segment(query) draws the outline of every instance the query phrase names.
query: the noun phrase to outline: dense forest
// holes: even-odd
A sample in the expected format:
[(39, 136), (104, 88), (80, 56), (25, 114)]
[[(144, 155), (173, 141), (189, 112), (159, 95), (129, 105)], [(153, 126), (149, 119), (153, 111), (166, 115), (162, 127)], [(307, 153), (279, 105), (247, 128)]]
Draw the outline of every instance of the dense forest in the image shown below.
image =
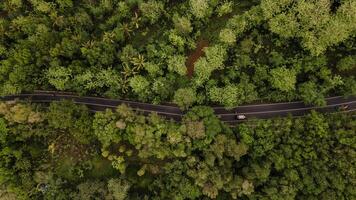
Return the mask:
[(0, 101), (0, 200), (183, 200), (187, 199), (206, 200), (210, 199), (225, 200), (356, 200), (356, 112), (323, 114), (313, 111), (302, 117), (293, 116), (263, 120), (247, 119), (233, 127), (221, 122), (212, 110), (211, 105), (219, 105), (229, 109), (246, 103), (275, 102), (300, 100), (308, 105), (325, 106), (325, 96), (356, 96), (356, 0), (0, 0), (0, 96), (40, 90), (65, 91), (81, 95), (96, 96), (159, 104), (174, 103), (184, 111), (184, 118), (179, 122), (163, 118), (154, 113), (147, 116), (125, 105), (121, 105), (115, 109), (92, 113), (87, 107), (68, 101), (53, 102), (49, 104), (32, 104), (27, 101)]
[(155, 103), (166, 102), (174, 102), (184, 109), (193, 105), (219, 104), (230, 107), (253, 101), (287, 101), (299, 99), (308, 104), (325, 105), (324, 96), (356, 94), (355, 70), (356, 66), (356, 0), (244, 0), (236, 1), (200, 0), (54, 0), (1, 0), (0, 5), (0, 95), (11, 94), (38, 89), (46, 89), (78, 92), (76, 93), (130, 99)]
[(92, 114), (83, 106), (78, 106), (68, 101), (53, 103), (48, 107), (14, 102), (0, 103), (0, 199), (35, 199), (62, 200), (73, 199), (84, 200), (165, 199), (224, 199), (263, 200), (278, 199), (282, 200), (303, 199), (344, 200), (355, 199), (356, 175), (356, 145), (356, 118), (350, 114), (332, 114), (324, 115), (313, 112), (302, 118), (288, 118), (247, 122), (231, 128), (221, 123), (209, 107), (195, 107), (188, 112), (181, 123), (165, 120), (155, 114), (145, 117), (123, 105), (114, 110)]

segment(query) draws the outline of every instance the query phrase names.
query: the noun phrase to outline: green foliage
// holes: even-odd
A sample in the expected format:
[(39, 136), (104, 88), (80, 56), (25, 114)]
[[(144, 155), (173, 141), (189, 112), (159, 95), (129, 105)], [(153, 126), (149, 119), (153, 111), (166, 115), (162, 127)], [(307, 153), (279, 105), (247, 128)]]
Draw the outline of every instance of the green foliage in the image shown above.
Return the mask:
[(46, 75), (50, 84), (54, 86), (57, 90), (64, 90), (70, 87), (68, 85), (71, 78), (72, 73), (71, 70), (63, 67), (58, 67), (56, 68), (50, 68), (47, 73), (47, 75)]
[(315, 83), (311, 82), (307, 82), (301, 85), (300, 85), (299, 89), (301, 96), (302, 100), (307, 104), (313, 105), (324, 106), (326, 103), (323, 95), (320, 91)]
[[(290, 5), (292, 1), (291, 0), (272, 2), (267, 0), (262, 3), (265, 16), (271, 21), (269, 23), (271, 31), (280, 35), (283, 37), (292, 37), (296, 36), (302, 38), (302, 45), (314, 55), (319, 55), (326, 51), (328, 47), (339, 43), (345, 40), (352, 35), (353, 30), (355, 30), (354, 22), (350, 21), (355, 19), (351, 13), (354, 13), (356, 6), (355, 2), (351, 1), (343, 2), (338, 8), (335, 14), (332, 14), (330, 1), (320, 0), (310, 1), (301, 1), (292, 5), (290, 9), (286, 12), (282, 12), (284, 8)], [(338, 34), (334, 34), (337, 29)]]
[[(325, 115), (313, 112), (302, 118), (284, 118), (243, 123), (232, 129), (222, 123), (215, 115), (211, 108), (202, 106), (194, 107), (186, 113), (181, 122), (166, 120), (155, 114), (144, 116), (124, 105), (119, 106), (115, 111), (107, 110), (86, 118), (87, 136), (96, 138), (85, 144), (80, 144), (71, 133), (73, 125), (83, 117), (88, 115), (87, 110), (68, 102), (59, 102), (50, 104), (50, 109), (39, 112), (43, 119), (33, 124), (24, 118), (26, 112), (34, 112), (32, 106), (20, 104), (1, 104), (0, 121), (0, 184), (0, 198), (31, 199), (139, 199), (145, 198), (162, 199), (281, 199), (352, 199), (356, 196), (353, 191), (355, 174), (353, 172), (355, 164), (349, 161), (354, 158), (353, 151), (355, 147), (355, 120), (352, 116), (353, 113)], [(63, 127), (57, 121), (63, 121)]]
[(145, 101), (153, 103), (174, 102), (187, 112), (180, 123), (163, 119), (155, 114), (144, 116), (125, 106), (92, 115), (85, 107), (76, 106), (73, 102), (53, 102), (48, 108), (15, 102), (0, 103), (0, 199), (242, 199), (333, 199), (355, 199), (355, 157), (355, 113), (347, 114), (322, 115), (314, 112), (303, 118), (287, 118), (242, 123), (233, 129), (221, 123), (210, 108), (201, 105), (219, 104), (228, 108), (255, 101), (282, 101), (303, 100), (306, 104), (324, 106), (327, 95), (356, 95), (355, 62), (355, 1), (303, 0), (222, 1), (214, 0), (165, 1), (153, 0), (105, 0), (99, 1), (45, 0), (2, 0), (0, 4), (0, 95), (13, 94), (41, 89), (51, 89), (71, 91), (86, 95), (95, 95)]
[(5, 143), (6, 141), (6, 139), (8, 132), (7, 126), (5, 120), (2, 118), (0, 118), (0, 141), (1, 143)]
[(178, 74), (183, 76), (186, 75), (187, 71), (185, 64), (186, 58), (184, 56), (180, 55), (175, 55), (168, 59), (167, 63), (168, 65), (168, 69), (169, 71), (178, 73)]
[(130, 80), (129, 84), (133, 91), (139, 96), (143, 99), (147, 98), (146, 97), (146, 95), (148, 95), (150, 91), (149, 88), (150, 83), (149, 82), (146, 78), (140, 75), (133, 76)]
[(299, 1), (283, 0), (241, 1), (194, 0), (184, 1), (134, 0), (124, 1), (114, 0), (92, 1), (55, 0), (51, 1), (35, 0), (0, 0), (0, 95), (51, 88), (77, 92), (81, 94), (115, 97), (154, 103), (173, 102), (188, 112), (179, 123), (160, 118), (156, 115), (144, 116), (122, 105), (117, 110), (90, 114), (87, 108), (68, 102), (51, 103), (48, 110), (40, 106), (12, 102), (0, 103), (0, 199), (240, 199), (355, 199), (354, 167), (355, 121), (352, 114), (321, 115), (313, 112), (305, 118), (267, 120), (240, 124), (235, 130), (223, 125), (210, 108), (200, 106), (219, 103), (228, 108), (257, 100), (282, 101), (303, 100), (305, 104), (325, 106), (325, 97), (332, 95), (356, 95), (355, 62), (355, 1), (303, 0)]
[(356, 56), (348, 56), (346, 57), (341, 59), (337, 64), (337, 69), (340, 71), (348, 71), (354, 69), (356, 66)]
[[(338, 128), (331, 128), (328, 124), (336, 122), (351, 123), (352, 120), (348, 122), (342, 117), (335, 121), (340, 116), (330, 117), (329, 122), (319, 114), (313, 113), (305, 119), (293, 120), (286, 120), (282, 121), (274, 128), (271, 127), (274, 122), (262, 124), (259, 127), (265, 126), (267, 128), (255, 129), (253, 137), (259, 135), (252, 150), (259, 159), (267, 158), (265, 160), (273, 165), (265, 165), (266, 169), (283, 174), (281, 178), (277, 175), (269, 174), (269, 179), (262, 182), (264, 186), (261, 187), (262, 191), (269, 191), (267, 194), (263, 193), (252, 195), (252, 198), (264, 197), (264, 199), (270, 197), (279, 197), (282, 193), (285, 198), (293, 199), (298, 198), (313, 198), (317, 199), (322, 198), (331, 192), (336, 198), (340, 195), (345, 195), (352, 199), (353, 194), (348, 192), (344, 184), (349, 181), (345, 178), (341, 182), (339, 170), (346, 172), (348, 168), (353, 166), (347, 164), (342, 167), (338, 164), (334, 165), (335, 158), (343, 157), (346, 159), (348, 155), (335, 151), (335, 148), (340, 148), (347, 151), (347, 147), (339, 143), (328, 143), (336, 140), (335, 136), (335, 132)], [(277, 185), (284, 181), (286, 184), (287, 188), (282, 188)], [(246, 169), (245, 173), (251, 176), (254, 172)], [(262, 133), (265, 129), (270, 129), (270, 134)], [(339, 181), (330, 181), (334, 177)], [(276, 141), (282, 142), (276, 146)], [(301, 145), (294, 146), (298, 143)], [(329, 160), (328, 158), (334, 158)], [(262, 169), (259, 169), (260, 173)]]
[(110, 179), (108, 182), (107, 186), (109, 191), (112, 195), (114, 200), (125, 200), (127, 197), (127, 195), (131, 185), (130, 184), (127, 180), (121, 179)]
[(12, 192), (8, 191), (7, 190), (5, 186), (2, 186), (1, 190), (0, 191), (0, 198), (6, 200), (16, 200), (16, 194)]
[(347, 96), (351, 96), (356, 94), (356, 80), (354, 76), (352, 76), (346, 79), (344, 84), (344, 88), (342, 88), (343, 94)]
[(179, 32), (184, 34), (188, 34), (188, 33), (192, 32), (193, 28), (191, 22), (189, 18), (182, 16), (183, 17), (175, 16), (174, 15), (173, 20), (175, 29)]
[(139, 6), (139, 8), (142, 13), (144, 18), (145, 18), (152, 24), (156, 22), (159, 18), (160, 17), (162, 12), (164, 9), (164, 5), (162, 2), (153, 0), (148, 0), (150, 1), (140, 3)]
[(179, 35), (175, 32), (174, 31), (170, 31), (168, 34), (168, 38), (170, 43), (177, 48), (178, 48), (179, 51), (183, 51), (184, 47), (186, 43), (186, 42), (185, 38)]
[(174, 95), (174, 103), (175, 103), (180, 107), (183, 109), (186, 109), (195, 103), (197, 99), (196, 98), (196, 91), (191, 88), (181, 88), (176, 91)]
[(234, 30), (236, 36), (238, 37), (248, 30), (261, 23), (261, 22), (264, 18), (262, 11), (262, 8), (264, 8), (264, 6), (256, 6), (245, 12), (241, 15), (235, 15), (227, 21), (227, 28)]
[(241, 83), (243, 84), (235, 85), (229, 85), (223, 88), (220, 88), (214, 87), (209, 90), (209, 96), (212, 101), (217, 102), (223, 105), (228, 108), (230, 108), (235, 107), (244, 102), (248, 102), (253, 100), (256, 99), (257, 95), (252, 84), (248, 83)]
[[(354, 167), (355, 121), (351, 114), (322, 115), (313, 112), (305, 118), (268, 120), (242, 124), (233, 130), (221, 123), (210, 108), (200, 106), (187, 110), (193, 105), (217, 103), (229, 108), (256, 100), (281, 101), (303, 100), (305, 104), (325, 106), (325, 97), (332, 95), (356, 95), (356, 89), (354, 48), (355, 44), (355, 0), (331, 1), (323, 0), (303, 1), (281, 0), (243, 1), (192, 0), (186, 1), (131, 0), (127, 1), (109, 0), (100, 1), (66, 0), (42, 1), (5, 0), (0, 2), (0, 91), (2, 95), (52, 88), (99, 96), (119, 97), (155, 103), (174, 102), (188, 112), (180, 123), (162, 119), (156, 115), (143, 116), (124, 106), (108, 111), (91, 115), (87, 108), (77, 106), (70, 102), (51, 103), (48, 110), (27, 104), (10, 102), (0, 104), (0, 198), (21, 199), (262, 199), (355, 199)], [(187, 76), (186, 62), (194, 67), (192, 77)]]
[[(229, 88), (248, 81), (254, 86), (259, 98), (271, 101), (289, 101), (303, 99), (307, 103), (316, 103), (305, 98), (304, 84), (314, 84), (322, 96), (352, 94), (354, 90), (352, 76), (354, 76), (353, 63), (355, 40), (355, 2), (351, 0), (341, 1), (316, 0), (308, 1), (277, 0), (247, 1), (190, 0), (186, 1), (133, 0), (127, 1), (112, 0), (92, 1), (55, 0), (51, 1), (33, 0), (27, 3), (17, 0), (0, 1), (0, 95), (13, 94), (41, 89), (51, 89), (71, 91), (84, 95), (93, 95), (144, 101), (154, 103), (173, 102), (176, 91), (180, 88), (191, 88), (197, 92), (196, 103), (200, 105), (215, 103), (235, 105), (240, 103), (230, 100), (212, 99), (209, 94), (211, 88)], [(286, 68), (292, 73), (281, 80), (280, 78), (285, 72), (278, 68)], [(256, 98), (245, 98), (241, 103), (248, 102)]]
[(161, 75), (162, 73), (162, 71), (159, 65), (158, 64), (150, 63), (145, 63), (144, 67), (147, 72), (152, 76), (154, 76)]
[(102, 144), (104, 148), (108, 147), (111, 143), (116, 143), (120, 141), (120, 132), (116, 127), (116, 123), (112, 120), (116, 120), (116, 116), (110, 111), (106, 111), (108, 112), (101, 113), (97, 113), (93, 121), (94, 134)]
[(224, 29), (220, 32), (219, 37), (220, 41), (227, 44), (232, 45), (236, 42), (236, 37), (234, 33), (231, 29)]
[(209, 4), (209, 1), (205, 0), (189, 0), (190, 8), (192, 13), (196, 18), (201, 19), (202, 19), (209, 16), (211, 13), (211, 8)]
[(218, 16), (220, 17), (224, 15), (232, 12), (233, 10), (233, 2), (229, 1), (222, 3), (217, 9)]
[(72, 126), (73, 121), (72, 116), (73, 116), (75, 111), (74, 112), (75, 105), (69, 101), (63, 101), (65, 102), (58, 103), (54, 103), (50, 105), (49, 109), (50, 111), (47, 117), (48, 117), (48, 124), (54, 128), (61, 128), (66, 129)]
[(172, 79), (162, 78), (164, 77), (157, 77), (152, 86), (152, 89), (155, 94), (157, 94), (157, 95), (154, 99), (154, 101), (159, 102), (161, 102), (169, 98), (170, 95), (172, 95), (174, 86), (172, 82)]
[(103, 182), (95, 181), (89, 181), (79, 184), (77, 187), (78, 192), (72, 195), (72, 199), (78, 200), (83, 199), (102, 199), (107, 198), (108, 194), (108, 192), (106, 188), (105, 189), (105, 185)]
[(292, 70), (287, 69), (283, 67), (279, 67), (281, 68), (276, 68), (271, 70), (271, 79), (270, 81), (273, 87), (282, 91), (283, 91), (287, 92), (295, 89), (296, 79), (296, 72), (295, 72)]
[[(75, 79), (75, 81), (78, 87), (77, 89), (80, 93), (82, 91), (78, 89), (91, 90), (98, 90), (96, 91), (105, 90), (107, 88), (114, 91), (118, 90), (120, 87), (120, 79), (117, 73), (111, 69), (106, 69), (108, 70), (102, 70), (99, 72), (95, 73), (91, 71), (87, 71), (82, 74), (77, 76)], [(107, 89), (106, 92), (108, 91)]]
[(2, 103), (1, 101), (0, 106), (0, 114), (4, 116), (4, 120), (5, 119), (11, 123), (38, 123), (42, 121), (43, 121), (43, 119), (40, 113), (35, 111), (34, 112), (31, 106), (23, 104), (16, 104), (16, 105), (12, 102), (6, 103)]
[(51, 104), (49, 108), (49, 112), (48, 112), (46, 117), (48, 121), (49, 126), (56, 129), (68, 130), (73, 137), (78, 141), (86, 144), (93, 140), (93, 136), (89, 134), (92, 130), (90, 122), (91, 122), (91, 118), (89, 112), (87, 108), (83, 106), (80, 107), (75, 105), (73, 102), (67, 101), (60, 102), (56, 102)]
[(205, 82), (209, 80), (209, 78), (214, 70), (223, 69), (224, 67), (224, 62), (226, 54), (226, 50), (223, 46), (219, 45), (216, 45), (216, 46), (204, 48), (205, 56), (205, 57), (198, 58), (200, 59), (194, 64), (194, 71), (196, 76), (195, 79), (195, 85), (200, 86)]
[(261, 7), (264, 15), (267, 19), (271, 18), (276, 14), (281, 12), (293, 2), (292, 0), (281, 0), (277, 1), (269, 0), (263, 0), (261, 3)]
[(272, 18), (269, 22), (270, 30), (274, 33), (276, 33), (282, 36), (282, 37), (286, 37), (289, 38), (295, 36), (298, 31), (299, 26), (297, 22), (294, 19), (293, 14), (287, 13), (289, 14), (283, 13), (281, 13), (276, 16)]
[(215, 66), (213, 67), (217, 69), (221, 69), (224, 67), (223, 64), (223, 63), (225, 59), (226, 54), (226, 50), (223, 46), (217, 45), (216, 46), (208, 47), (204, 49), (204, 50), (206, 57), (206, 58), (209, 63), (209, 64)]

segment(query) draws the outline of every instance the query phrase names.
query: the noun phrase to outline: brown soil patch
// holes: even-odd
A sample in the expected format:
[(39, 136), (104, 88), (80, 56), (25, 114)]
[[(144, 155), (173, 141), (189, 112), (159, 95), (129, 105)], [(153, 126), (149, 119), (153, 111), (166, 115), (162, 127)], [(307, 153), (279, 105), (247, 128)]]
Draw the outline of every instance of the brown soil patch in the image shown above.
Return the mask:
[(190, 53), (189, 58), (188, 56), (186, 63), (187, 71), (187, 75), (190, 79), (191, 78), (194, 72), (194, 65), (197, 60), (202, 56), (204, 55), (204, 51), (203, 50), (204, 48), (209, 46), (209, 42), (205, 40), (200, 40), (197, 42), (197, 46), (196, 49), (192, 52)]

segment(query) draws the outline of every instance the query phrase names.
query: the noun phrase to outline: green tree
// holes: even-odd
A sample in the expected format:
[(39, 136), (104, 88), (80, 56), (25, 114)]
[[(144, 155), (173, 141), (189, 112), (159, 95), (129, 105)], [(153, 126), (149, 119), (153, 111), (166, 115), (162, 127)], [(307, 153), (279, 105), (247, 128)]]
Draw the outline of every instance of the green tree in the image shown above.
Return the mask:
[(177, 104), (180, 108), (185, 109), (186, 109), (195, 103), (197, 99), (196, 98), (196, 92), (194, 89), (190, 88), (181, 88), (177, 90), (174, 95), (174, 99), (173, 102)]
[(130, 86), (135, 93), (140, 96), (144, 98), (148, 93), (149, 95), (149, 86), (150, 84), (148, 80), (144, 77), (140, 75), (136, 75), (130, 79)]
[(127, 198), (129, 189), (130, 189), (131, 185), (127, 180), (123, 179), (110, 179), (107, 184), (108, 190), (113, 198), (115, 200), (124, 200)]
[(159, 18), (164, 10), (164, 3), (160, 1), (150, 0), (149, 1), (140, 3), (139, 6), (139, 8), (145, 18), (152, 24), (156, 22)]
[(270, 81), (272, 86), (275, 88), (285, 92), (291, 91), (295, 89), (296, 79), (296, 73), (295, 71), (290, 69), (286, 69), (285, 67), (281, 67), (273, 69), (272, 69), (270, 73), (271, 75)]
[(354, 69), (356, 66), (356, 56), (349, 56), (342, 58), (337, 64), (337, 69), (340, 71), (348, 71)]
[(162, 75), (163, 73), (160, 64), (153, 63), (149, 62), (146, 62), (144, 65), (145, 70), (152, 76), (154, 77), (158, 75)]
[(67, 130), (78, 142), (82, 143), (87, 144), (93, 140), (92, 129), (92, 119), (87, 108), (83, 106), (76, 106), (73, 102), (69, 101), (62, 101), (60, 102), (54, 102), (49, 106), (49, 110), (46, 114), (46, 118), (48, 121), (49, 126), (56, 129)]
[(209, 16), (210, 15), (212, 11), (208, 1), (206, 0), (190, 0), (189, 2), (191, 11), (194, 16), (199, 19), (202, 19)]
[(281, 0), (277, 1), (269, 0), (263, 0), (261, 3), (261, 7), (265, 18), (269, 19), (276, 15), (278, 13), (280, 13), (289, 6), (293, 3), (293, 0)]
[(168, 38), (171, 44), (173, 44), (181, 53), (184, 49), (184, 47), (186, 43), (186, 39), (183, 37), (179, 35), (174, 31), (169, 31), (168, 34)]
[(193, 28), (192, 26), (189, 18), (184, 16), (179, 17), (181, 16), (174, 15), (173, 20), (174, 26), (177, 31), (184, 34), (188, 34), (188, 33), (192, 32)]
[(233, 10), (233, 2), (229, 1), (222, 3), (217, 9), (217, 13), (219, 17), (220, 17), (224, 15), (232, 12)]
[(293, 13), (281, 13), (269, 20), (269, 24), (270, 30), (274, 33), (276, 33), (284, 37), (290, 38), (295, 36), (299, 30), (299, 25), (297, 21), (295, 19), (293, 15)]
[(91, 71), (87, 71), (82, 74), (76, 76), (74, 80), (74, 83), (76, 87), (75, 89), (80, 93), (84, 93), (91, 90), (99, 91), (108, 93), (113, 92), (117, 94), (117, 90), (121, 88), (119, 76), (117, 72), (111, 69), (107, 69), (105, 70), (100, 70), (102, 71), (98, 72), (95, 74)]
[(185, 56), (181, 55), (174, 55), (167, 60), (168, 68), (169, 71), (178, 73), (180, 75), (185, 76), (187, 72), (187, 68), (185, 64), (186, 60)]
[(343, 95), (350, 96), (354, 96), (356, 93), (356, 86), (355, 82), (356, 84), (355, 76), (351, 76), (347, 78), (346, 78), (344, 82), (345, 82), (342, 88), (342, 91)]
[(94, 118), (93, 123), (94, 134), (101, 143), (104, 149), (111, 145), (110, 144), (119, 142), (121, 140), (120, 131), (116, 126), (116, 123), (117, 117), (111, 110), (107, 110), (106, 112), (97, 113)]
[(38, 112), (34, 111), (34, 110), (30, 105), (24, 104), (4, 103), (0, 103), (0, 114), (5, 116), (3, 118), (12, 123), (18, 123), (22, 124), (29, 123), (33, 124), (41, 122), (44, 120), (42, 115)]
[(195, 77), (194, 79), (195, 85), (200, 86), (209, 79), (209, 78), (214, 70), (222, 70), (224, 67), (224, 63), (226, 55), (226, 50), (223, 46), (219, 45), (214, 45), (216, 46), (208, 47), (204, 48), (205, 56), (198, 59), (198, 60), (194, 65), (194, 69)]
[(72, 73), (71, 69), (62, 67), (57, 67), (53, 68), (49, 68), (48, 72), (47, 70), (46, 77), (47, 77), (50, 84), (54, 86), (57, 90), (64, 90), (69, 88), (70, 81), (71, 79)]
[(253, 84), (247, 83), (240, 83), (242, 84), (233, 85), (231, 84), (224, 87), (223, 88), (213, 87), (209, 90), (209, 97), (211, 101), (220, 103), (228, 108), (232, 108), (237, 106), (241, 104), (241, 103), (248, 102), (252, 101), (257, 98), (257, 94), (255, 90), (255, 86)]
[(154, 97), (154, 102), (160, 102), (170, 98), (171, 97), (173, 92), (174, 92), (174, 85), (171, 80), (163, 77), (158, 77), (153, 83), (152, 87), (152, 91), (158, 96)]
[(326, 102), (324, 96), (321, 92), (317, 85), (313, 82), (305, 82), (299, 86), (299, 92), (304, 103), (305, 102), (306, 104), (313, 105), (322, 106), (326, 105)]
[(303, 1), (293, 4), (291, 0), (287, 0), (271, 2), (270, 0), (264, 0), (261, 5), (265, 16), (269, 21), (270, 29), (273, 32), (278, 34), (283, 37), (300, 37), (303, 47), (314, 55), (321, 55), (329, 47), (344, 41), (352, 35), (352, 31), (356, 29), (352, 24), (355, 16), (350, 13), (355, 13), (355, 2), (349, 1), (341, 2), (334, 14), (331, 13), (331, 2), (325, 0)]
[(219, 35), (220, 41), (222, 41), (224, 43), (231, 45), (235, 43), (236, 43), (236, 37), (234, 32), (230, 29), (225, 29), (221, 30), (221, 31)]

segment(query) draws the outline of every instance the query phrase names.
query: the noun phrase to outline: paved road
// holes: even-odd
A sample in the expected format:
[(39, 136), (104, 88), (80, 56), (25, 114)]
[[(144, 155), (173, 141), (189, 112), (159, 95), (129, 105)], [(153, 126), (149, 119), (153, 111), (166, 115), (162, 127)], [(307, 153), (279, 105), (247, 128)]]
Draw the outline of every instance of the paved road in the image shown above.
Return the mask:
[[(298, 116), (304, 115), (312, 110), (315, 110), (319, 112), (349, 112), (356, 111), (356, 97), (345, 98), (340, 96), (335, 97), (326, 98), (327, 105), (323, 107), (308, 106), (299, 101), (293, 102), (266, 104), (259, 104), (239, 106), (230, 110), (227, 110), (222, 107), (213, 107), (215, 114), (223, 121), (230, 124), (235, 124), (242, 121), (237, 119), (238, 115), (247, 117), (245, 119), (251, 119), (255, 118), (260, 119), (265, 119), (275, 117), (281, 117), (289, 115)], [(134, 109), (143, 113), (144, 114), (155, 112), (160, 115), (179, 121), (185, 113), (176, 106), (171, 104), (163, 105), (156, 105), (131, 101), (110, 99), (95, 97), (85, 97), (77, 96), (71, 93), (40, 91), (36, 91), (35, 93), (14, 95), (1, 97), (2, 100), (9, 101), (17, 99), (22, 100), (28, 100), (34, 103), (48, 103), (54, 101), (59, 101), (63, 99), (68, 99), (72, 100), (77, 104), (87, 105), (92, 112), (102, 111), (108, 108), (110, 109), (114, 109), (121, 104), (126, 104)]]

